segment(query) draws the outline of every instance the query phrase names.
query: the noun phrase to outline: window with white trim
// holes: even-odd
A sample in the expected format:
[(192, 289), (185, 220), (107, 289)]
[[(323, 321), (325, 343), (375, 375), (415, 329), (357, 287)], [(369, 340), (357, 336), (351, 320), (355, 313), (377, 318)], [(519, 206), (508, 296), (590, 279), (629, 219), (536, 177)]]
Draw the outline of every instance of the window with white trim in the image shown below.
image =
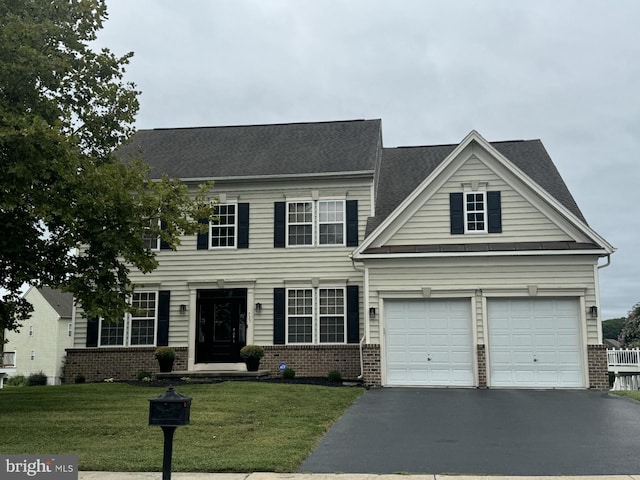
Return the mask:
[(156, 338), (158, 311), (158, 297), (157, 292), (142, 291), (134, 293), (131, 300), (135, 312), (126, 315), (124, 320), (119, 322), (107, 322), (100, 318), (99, 342), (99, 346), (155, 346)]
[(236, 204), (219, 204), (215, 206), (214, 215), (214, 219), (211, 223), (210, 242), (210, 248), (235, 248), (237, 241), (237, 208)]
[(464, 206), (465, 224), (465, 232), (470, 233), (476, 232), (481, 233), (487, 233), (486, 208), (486, 192), (465, 192)]
[(287, 202), (287, 246), (345, 245), (345, 200), (317, 200), (315, 201), (295, 201)]
[(287, 344), (342, 344), (346, 342), (346, 295), (345, 288), (293, 288), (287, 289), (286, 328)]
[[(149, 233), (145, 233), (143, 236), (143, 243), (145, 248), (152, 251), (156, 251), (160, 250), (160, 237), (156, 235), (152, 235)], [(153, 225), (154, 221), (153, 219), (149, 219), (149, 229)], [(155, 219), (159, 226), (160, 221)]]

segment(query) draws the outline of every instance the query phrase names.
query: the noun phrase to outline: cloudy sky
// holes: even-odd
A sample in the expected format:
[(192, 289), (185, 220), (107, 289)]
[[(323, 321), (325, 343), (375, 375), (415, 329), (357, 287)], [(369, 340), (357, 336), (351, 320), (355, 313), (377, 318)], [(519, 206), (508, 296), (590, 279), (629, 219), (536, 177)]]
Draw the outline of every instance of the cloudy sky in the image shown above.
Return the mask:
[(533, 2), (506, 0), (250, 0), (107, 0), (109, 18), (97, 43), (121, 55), (131, 50), (135, 53), (126, 75), (142, 92), (137, 128), (179, 127), (298, 122), (382, 118), (384, 146), (458, 143), (474, 128), (489, 141), (541, 138), (591, 226), (618, 249), (609, 267), (600, 270), (602, 318), (623, 317), (640, 298), (639, 201), (635, 198), (640, 186), (640, 1), (540, 0)]

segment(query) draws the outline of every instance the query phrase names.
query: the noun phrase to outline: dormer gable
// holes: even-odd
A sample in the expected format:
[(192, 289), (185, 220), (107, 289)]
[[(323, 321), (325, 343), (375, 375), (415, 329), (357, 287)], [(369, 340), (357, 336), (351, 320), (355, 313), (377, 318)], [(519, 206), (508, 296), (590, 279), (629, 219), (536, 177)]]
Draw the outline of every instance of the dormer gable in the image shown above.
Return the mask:
[[(378, 217), (370, 220), (367, 239), (353, 254), (357, 258), (362, 255), (383, 254), (433, 254), (457, 252), (479, 254), (490, 251), (536, 251), (581, 250), (606, 255), (613, 252), (613, 247), (589, 227), (540, 141), (527, 141), (490, 143), (473, 130), (459, 145), (384, 150), (380, 175), (393, 175), (380, 180), (376, 209)], [(417, 185), (400, 200), (396, 196), (412, 182)]]

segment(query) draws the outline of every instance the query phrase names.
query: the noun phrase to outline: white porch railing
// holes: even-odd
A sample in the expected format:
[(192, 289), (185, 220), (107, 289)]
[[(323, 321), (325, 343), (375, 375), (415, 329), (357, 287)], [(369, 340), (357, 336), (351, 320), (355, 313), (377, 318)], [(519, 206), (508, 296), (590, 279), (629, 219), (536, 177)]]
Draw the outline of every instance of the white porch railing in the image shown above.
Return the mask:
[(616, 391), (621, 390), (636, 390), (640, 389), (640, 348), (634, 348), (632, 349), (608, 349), (607, 353), (608, 371), (615, 373), (615, 378), (612, 390)]
[(635, 372), (640, 373), (640, 348), (636, 348), (632, 349), (608, 349), (607, 352), (608, 370), (611, 372)]

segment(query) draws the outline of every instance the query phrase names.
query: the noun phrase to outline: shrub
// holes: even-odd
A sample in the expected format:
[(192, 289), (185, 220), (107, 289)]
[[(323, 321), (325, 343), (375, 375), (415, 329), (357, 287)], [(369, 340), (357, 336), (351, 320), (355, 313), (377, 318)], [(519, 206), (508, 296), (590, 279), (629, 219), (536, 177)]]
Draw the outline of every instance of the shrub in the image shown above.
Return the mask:
[(291, 368), (285, 368), (282, 373), (282, 377), (285, 379), (291, 379), (295, 378), (295, 374), (296, 374), (295, 370)]
[(243, 360), (252, 359), (261, 359), (264, 355), (264, 350), (261, 346), (257, 345), (245, 345), (240, 351), (240, 355)]
[(7, 386), (17, 387), (21, 387), (26, 385), (27, 381), (26, 377), (22, 375), (18, 375), (13, 377), (8, 378), (5, 382)]
[(152, 373), (148, 371), (140, 371), (137, 376), (138, 380), (147, 382), (151, 381), (152, 377)]
[(27, 379), (27, 381), (26, 385), (29, 386), (42, 386), (47, 385), (47, 377), (41, 370), (40, 372), (34, 373), (30, 375)]
[(156, 359), (175, 359), (176, 354), (174, 349), (170, 347), (162, 346), (163, 347), (159, 347), (155, 350), (154, 355)]
[(333, 382), (338, 383), (342, 381), (342, 376), (340, 372), (340, 371), (335, 370), (328, 372), (328, 377), (329, 381)]
[(74, 382), (77, 384), (81, 384), (85, 383), (86, 380), (84, 375), (82, 374), (77, 374), (74, 379)]

